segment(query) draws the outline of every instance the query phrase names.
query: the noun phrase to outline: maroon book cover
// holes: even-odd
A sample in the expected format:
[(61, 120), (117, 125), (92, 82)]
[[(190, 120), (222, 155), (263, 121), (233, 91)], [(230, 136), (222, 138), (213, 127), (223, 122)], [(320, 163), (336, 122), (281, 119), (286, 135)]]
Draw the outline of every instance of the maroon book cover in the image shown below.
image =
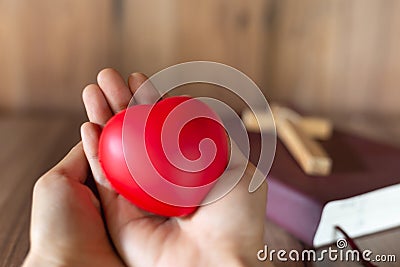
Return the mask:
[[(400, 149), (394, 147), (340, 131), (335, 131), (328, 141), (321, 141), (322, 145), (333, 160), (333, 166), (332, 173), (328, 176), (309, 176), (304, 173), (285, 147), (278, 140), (276, 150), (276, 155), (268, 177), (269, 189), (267, 207), (267, 217), (283, 227), (289, 232), (307, 244), (311, 246), (320, 221), (323, 208), (328, 202), (360, 195), (371, 191), (400, 183)], [(251, 148), (251, 161), (256, 163), (260, 150), (260, 136), (256, 133), (249, 133)]]

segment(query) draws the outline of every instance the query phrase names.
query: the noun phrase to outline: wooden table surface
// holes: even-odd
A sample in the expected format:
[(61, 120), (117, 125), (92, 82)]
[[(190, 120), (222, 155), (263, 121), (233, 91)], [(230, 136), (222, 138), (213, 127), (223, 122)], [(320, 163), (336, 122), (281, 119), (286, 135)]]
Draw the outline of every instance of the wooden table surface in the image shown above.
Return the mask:
[[(63, 157), (68, 150), (79, 140), (79, 127), (82, 119), (73, 116), (61, 115), (48, 115), (38, 114), (36, 115), (0, 115), (0, 241), (0, 267), (11, 266), (20, 266), (29, 248), (29, 224), (32, 189), (35, 182), (42, 174)], [(400, 227), (388, 231), (357, 239), (357, 242), (361, 248), (368, 248), (376, 253), (389, 254), (396, 254), (398, 263), (382, 264), (378, 266), (400, 266)], [(267, 220), (265, 241), (270, 249), (284, 249), (288, 250), (295, 249), (301, 252), (304, 248), (303, 244), (274, 223)], [(388, 128), (383, 127), (382, 120), (376, 120), (375, 127), (363, 127), (360, 123), (356, 128), (348, 116), (346, 120), (352, 127), (353, 132), (359, 130), (374, 138), (380, 138), (385, 141), (400, 145), (400, 126), (393, 125)], [(275, 266), (361, 266), (357, 263), (322, 262), (318, 263), (280, 262), (275, 261)], [(367, 131), (375, 128), (379, 131)], [(377, 128), (376, 123), (382, 124)]]

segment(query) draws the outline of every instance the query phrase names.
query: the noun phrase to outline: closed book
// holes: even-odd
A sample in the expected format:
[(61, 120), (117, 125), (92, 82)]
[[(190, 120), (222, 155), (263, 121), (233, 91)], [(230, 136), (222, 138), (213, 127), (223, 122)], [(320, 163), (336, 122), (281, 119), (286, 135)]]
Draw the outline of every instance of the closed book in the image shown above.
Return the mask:
[[(304, 173), (285, 147), (278, 139), (274, 162), (267, 178), (269, 185), (266, 216), (309, 246), (318, 247), (336, 242), (338, 235), (333, 227), (340, 226), (347, 231), (350, 236), (357, 237), (400, 226), (400, 148), (394, 147), (341, 131), (334, 131), (331, 139), (320, 142), (334, 162), (331, 174), (327, 176), (309, 176)], [(257, 162), (260, 149), (260, 136), (256, 133), (249, 133), (251, 148), (251, 155), (250, 159), (253, 163)]]

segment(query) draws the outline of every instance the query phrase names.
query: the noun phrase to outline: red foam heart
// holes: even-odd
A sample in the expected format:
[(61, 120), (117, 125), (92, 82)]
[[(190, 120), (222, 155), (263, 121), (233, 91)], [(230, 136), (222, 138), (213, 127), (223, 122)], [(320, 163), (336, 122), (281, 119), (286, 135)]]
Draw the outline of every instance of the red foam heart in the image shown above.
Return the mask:
[[(217, 115), (203, 102), (187, 97), (170, 97), (159, 102), (154, 105), (139, 105), (133, 106), (117, 114), (107, 123), (102, 132), (99, 144), (99, 159), (105, 175), (117, 192), (139, 207), (150, 212), (164, 216), (181, 216), (193, 213), (225, 169), (228, 161), (228, 152), (229, 146), (225, 131)], [(196, 190), (187, 192), (181, 187), (196, 188)]]

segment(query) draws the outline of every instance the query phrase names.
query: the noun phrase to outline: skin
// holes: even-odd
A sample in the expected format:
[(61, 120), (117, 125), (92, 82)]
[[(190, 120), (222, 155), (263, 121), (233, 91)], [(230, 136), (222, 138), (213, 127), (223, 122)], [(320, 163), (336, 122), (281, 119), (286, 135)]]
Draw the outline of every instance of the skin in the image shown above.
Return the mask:
[[(98, 160), (98, 143), (102, 127), (114, 114), (126, 108), (133, 94), (148, 77), (138, 73), (130, 74), (127, 85), (114, 69), (104, 69), (98, 75), (97, 84), (88, 85), (83, 92), (83, 99), (89, 120), (81, 126), (82, 139), (60, 163), (39, 179), (34, 188), (31, 225), (31, 248), (23, 266), (136, 266), (264, 266), (268, 263), (258, 261), (256, 255), (258, 250), (263, 248), (264, 218), (266, 203), (266, 186), (265, 182), (256, 192), (250, 194), (247, 189), (255, 168), (250, 163), (240, 182), (230, 193), (218, 201), (200, 208), (192, 215), (182, 218), (167, 218), (153, 215), (139, 209), (113, 190), (104, 176)], [(92, 171), (100, 196), (98, 200), (84, 183), (87, 177), (88, 171)], [(157, 95), (149, 90), (147, 95), (142, 95), (135, 99), (137, 103), (147, 103)], [(236, 168), (229, 169), (230, 175), (239, 175)], [(105, 219), (101, 219), (101, 209)]]

